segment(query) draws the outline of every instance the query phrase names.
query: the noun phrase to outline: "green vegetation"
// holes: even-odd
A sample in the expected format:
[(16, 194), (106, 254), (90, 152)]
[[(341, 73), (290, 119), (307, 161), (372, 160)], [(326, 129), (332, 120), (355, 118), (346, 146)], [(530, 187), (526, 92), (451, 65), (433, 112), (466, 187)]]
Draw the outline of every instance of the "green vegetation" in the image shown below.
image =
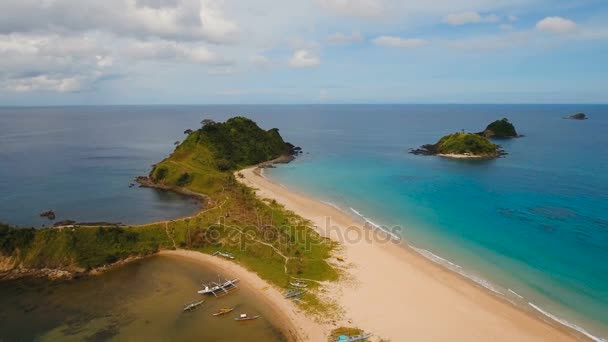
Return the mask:
[(354, 336), (363, 334), (364, 332), (362, 329), (345, 327), (340, 327), (331, 331), (329, 338), (328, 336), (328, 341), (331, 342), (335, 342), (338, 338), (338, 337), (342, 335), (349, 336)]
[(451, 154), (468, 155), (486, 157), (494, 157), (499, 155), (498, 146), (490, 142), (487, 138), (471, 133), (459, 132), (445, 136), (438, 141), (434, 146), (435, 150), (437, 154)]
[(506, 118), (501, 119), (503, 120), (498, 120), (493, 122), (488, 126), (482, 134), (483, 135), (488, 138), (509, 138), (518, 137), (518, 135), (513, 124)]
[(149, 175), (150, 181), (156, 185), (181, 191), (185, 189), (208, 196), (208, 207), (193, 217), (139, 226), (119, 227), (73, 227), (38, 229), (16, 229), (0, 225), (0, 255), (14, 257), (21, 266), (35, 268), (92, 269), (133, 256), (147, 255), (162, 249), (186, 248), (209, 254), (221, 249), (234, 255), (237, 262), (259, 274), (263, 279), (285, 288), (293, 278), (308, 279), (311, 290), (306, 295), (302, 305), (305, 310), (320, 313), (327, 308), (315, 295), (316, 281), (336, 280), (339, 273), (327, 263), (335, 244), (315, 232), (309, 222), (289, 211), (274, 201), (262, 201), (255, 196), (253, 190), (236, 181), (233, 171), (293, 152), (293, 146), (283, 141), (277, 129), (263, 130), (252, 121), (242, 117), (235, 117), (222, 124), (205, 119), (201, 129), (191, 132), (169, 157), (157, 164)]

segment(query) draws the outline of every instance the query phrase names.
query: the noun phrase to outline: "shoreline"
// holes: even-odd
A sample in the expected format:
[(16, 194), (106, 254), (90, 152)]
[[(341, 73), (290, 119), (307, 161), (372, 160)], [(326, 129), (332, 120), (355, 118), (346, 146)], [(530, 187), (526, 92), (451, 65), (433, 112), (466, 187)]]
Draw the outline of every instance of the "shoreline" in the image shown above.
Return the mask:
[[(346, 312), (343, 325), (361, 328), (376, 335), (393, 340), (466, 340), (531, 341), (570, 341), (591, 338), (583, 333), (530, 311), (525, 310), (481, 287), (472, 280), (426, 258), (407, 245), (372, 241), (352, 243), (341, 241), (340, 257), (349, 265), (347, 272), (350, 280), (348, 285), (341, 281), (328, 286), (339, 295), (338, 302)], [(338, 230), (331, 228), (330, 237), (335, 240), (340, 238), (335, 233), (354, 227), (360, 233), (370, 231), (341, 210), (292, 191), (266, 178), (257, 166), (239, 171), (245, 176), (239, 180), (254, 189), (259, 197), (273, 199), (315, 224), (317, 228), (325, 225), (326, 218), (330, 217)]]
[(175, 256), (195, 261), (205, 265), (207, 267), (216, 270), (229, 278), (240, 278), (239, 286), (249, 289), (257, 295), (260, 300), (262, 300), (275, 315), (274, 320), (278, 323), (276, 327), (283, 332), (289, 341), (295, 341), (299, 342), (310, 341), (324, 341), (328, 333), (322, 326), (315, 322), (293, 303), (283, 297), (281, 290), (265, 281), (252, 271), (247, 269), (236, 262), (226, 260), (221, 258), (191, 250), (177, 249), (179, 250), (164, 250), (160, 251), (155, 255), (164, 256)]

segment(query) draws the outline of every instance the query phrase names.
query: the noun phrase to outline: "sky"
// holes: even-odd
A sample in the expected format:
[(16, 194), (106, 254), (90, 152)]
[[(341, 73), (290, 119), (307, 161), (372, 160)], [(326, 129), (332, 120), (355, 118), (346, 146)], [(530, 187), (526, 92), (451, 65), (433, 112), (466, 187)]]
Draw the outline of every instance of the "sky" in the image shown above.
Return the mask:
[(600, 0), (193, 0), (0, 0), (0, 106), (27, 105), (145, 104), (401, 103), (608, 103), (608, 1)]

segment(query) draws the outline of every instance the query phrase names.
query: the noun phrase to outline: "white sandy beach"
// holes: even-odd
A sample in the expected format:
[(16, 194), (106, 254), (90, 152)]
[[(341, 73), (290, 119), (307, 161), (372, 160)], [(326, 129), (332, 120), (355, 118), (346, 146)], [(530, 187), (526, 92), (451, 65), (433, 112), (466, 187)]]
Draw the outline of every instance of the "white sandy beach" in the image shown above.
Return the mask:
[[(329, 331), (338, 326), (351, 326), (361, 328), (379, 338), (400, 341), (566, 341), (581, 339), (577, 333), (556, 324), (549, 324), (535, 315), (524, 311), (482, 289), (467, 279), (432, 262), (409, 249), (390, 243), (377, 243), (375, 236), (372, 241), (342, 242), (342, 247), (336, 255), (343, 258), (347, 269), (347, 280), (328, 285), (331, 293), (345, 311), (343, 319), (335, 325), (328, 322), (317, 324), (297, 310), (293, 304), (284, 300), (276, 289), (266, 291), (269, 301), (273, 301), (276, 309), (286, 314), (300, 338), (312, 341), (324, 341)], [(257, 190), (258, 196), (277, 200), (289, 209), (310, 220), (319, 227), (324, 227), (328, 216), (337, 229), (329, 235), (334, 240), (348, 227), (363, 227), (362, 222), (358, 222), (338, 209), (289, 190), (264, 178), (258, 169), (251, 168), (241, 171), (244, 176), (240, 181)], [(259, 288), (268, 286), (259, 278), (246, 280)], [(229, 271), (239, 267), (231, 263), (222, 261)], [(368, 228), (349, 228), (351, 233), (362, 232)], [(243, 278), (249, 273), (243, 269), (239, 276)]]

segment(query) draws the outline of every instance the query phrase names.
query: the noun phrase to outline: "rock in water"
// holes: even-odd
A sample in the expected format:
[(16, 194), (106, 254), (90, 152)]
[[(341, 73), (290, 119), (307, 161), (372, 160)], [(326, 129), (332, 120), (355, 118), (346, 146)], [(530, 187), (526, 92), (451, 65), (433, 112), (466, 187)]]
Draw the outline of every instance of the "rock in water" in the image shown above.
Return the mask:
[(588, 119), (586, 115), (587, 114), (581, 113), (576, 113), (578, 114), (574, 114), (567, 117), (568, 119), (579, 120), (584, 120)]
[(50, 220), (54, 220), (56, 217), (56, 215), (54, 211), (52, 210), (47, 210), (49, 211), (45, 211), (41, 213), (40, 212), (40, 217), (46, 217)]

